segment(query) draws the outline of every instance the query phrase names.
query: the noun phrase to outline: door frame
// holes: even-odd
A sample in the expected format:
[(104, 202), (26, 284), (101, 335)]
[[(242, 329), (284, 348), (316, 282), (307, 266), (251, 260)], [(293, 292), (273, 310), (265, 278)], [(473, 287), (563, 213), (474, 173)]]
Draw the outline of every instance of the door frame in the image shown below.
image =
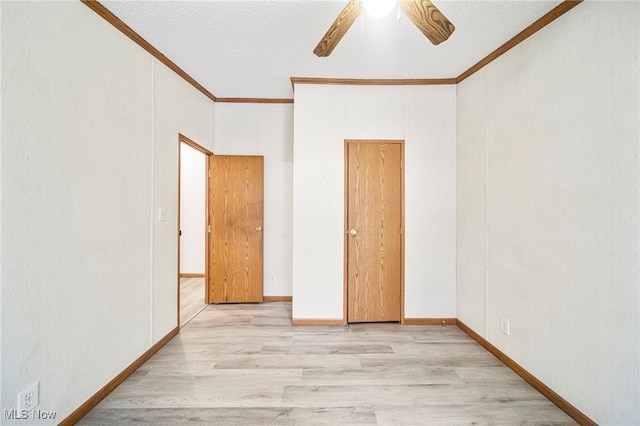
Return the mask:
[(209, 275), (208, 266), (208, 259), (209, 255), (208, 251), (209, 239), (208, 224), (209, 226), (209, 208), (208, 204), (209, 190), (209, 158), (213, 153), (193, 140), (184, 135), (179, 132), (178, 139), (178, 173), (177, 210), (178, 211), (177, 218), (177, 325), (180, 329), (180, 305), (181, 301), (180, 294), (180, 252), (181, 204), (181, 144), (184, 143), (204, 154), (206, 163), (204, 180), (205, 178), (205, 223), (203, 229), (205, 236), (205, 305), (209, 304), (208, 287), (208, 279)]
[(400, 260), (401, 264), (400, 301), (400, 324), (405, 324), (405, 316), (404, 312), (405, 302), (405, 166), (405, 141), (397, 139), (344, 139), (344, 215), (343, 238), (343, 325), (348, 324), (348, 237), (347, 233), (349, 228), (348, 218), (349, 194), (349, 143), (355, 143), (400, 144), (401, 152), (401, 207), (400, 216), (402, 233), (401, 234), (401, 247)]

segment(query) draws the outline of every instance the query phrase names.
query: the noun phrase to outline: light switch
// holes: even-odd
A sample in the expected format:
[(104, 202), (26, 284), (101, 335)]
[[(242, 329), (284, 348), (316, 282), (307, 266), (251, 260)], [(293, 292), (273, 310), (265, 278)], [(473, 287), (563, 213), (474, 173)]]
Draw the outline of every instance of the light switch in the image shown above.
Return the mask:
[(161, 221), (165, 221), (166, 219), (166, 209), (161, 207), (158, 210), (158, 220)]

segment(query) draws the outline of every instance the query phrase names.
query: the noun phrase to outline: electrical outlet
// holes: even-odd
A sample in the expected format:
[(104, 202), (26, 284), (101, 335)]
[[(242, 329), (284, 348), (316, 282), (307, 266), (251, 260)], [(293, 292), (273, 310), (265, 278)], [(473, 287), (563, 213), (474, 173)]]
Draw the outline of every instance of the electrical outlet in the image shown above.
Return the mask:
[(275, 283), (276, 281), (276, 275), (271, 275), (270, 278), (270, 283)]
[(165, 221), (166, 219), (166, 209), (161, 207), (158, 210), (158, 221)]
[(38, 398), (39, 390), (39, 382), (36, 382), (28, 388), (18, 394), (18, 410), (31, 410), (38, 406), (39, 402), (39, 396)]
[(503, 333), (507, 335), (511, 334), (510, 333), (510, 325), (509, 320), (503, 317), (501, 317), (500, 320), (500, 328)]

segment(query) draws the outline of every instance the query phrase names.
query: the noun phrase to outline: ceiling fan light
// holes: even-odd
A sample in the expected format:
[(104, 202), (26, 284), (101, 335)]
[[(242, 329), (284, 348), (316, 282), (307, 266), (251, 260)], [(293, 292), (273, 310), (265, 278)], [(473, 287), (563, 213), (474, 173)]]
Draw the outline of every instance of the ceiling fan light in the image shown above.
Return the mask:
[(389, 13), (393, 9), (397, 2), (397, 0), (362, 0), (363, 5), (368, 14), (374, 17), (381, 17)]

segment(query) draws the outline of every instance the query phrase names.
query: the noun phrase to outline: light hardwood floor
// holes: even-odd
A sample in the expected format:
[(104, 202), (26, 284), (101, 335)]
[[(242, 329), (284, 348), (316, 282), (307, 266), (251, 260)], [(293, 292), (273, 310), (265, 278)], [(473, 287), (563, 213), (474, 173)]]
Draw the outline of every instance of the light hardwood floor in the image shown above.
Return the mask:
[(79, 425), (144, 423), (158, 425), (284, 425), (299, 424), (354, 425), (551, 424), (563, 425), (576, 423), (455, 326), (403, 326), (396, 324), (353, 324), (348, 326), (294, 327), (290, 326), (291, 302), (238, 305), (210, 305), (183, 328), (180, 333), (88, 414)]
[(180, 326), (183, 327), (205, 307), (205, 281), (204, 277), (196, 277), (186, 278), (180, 278)]

